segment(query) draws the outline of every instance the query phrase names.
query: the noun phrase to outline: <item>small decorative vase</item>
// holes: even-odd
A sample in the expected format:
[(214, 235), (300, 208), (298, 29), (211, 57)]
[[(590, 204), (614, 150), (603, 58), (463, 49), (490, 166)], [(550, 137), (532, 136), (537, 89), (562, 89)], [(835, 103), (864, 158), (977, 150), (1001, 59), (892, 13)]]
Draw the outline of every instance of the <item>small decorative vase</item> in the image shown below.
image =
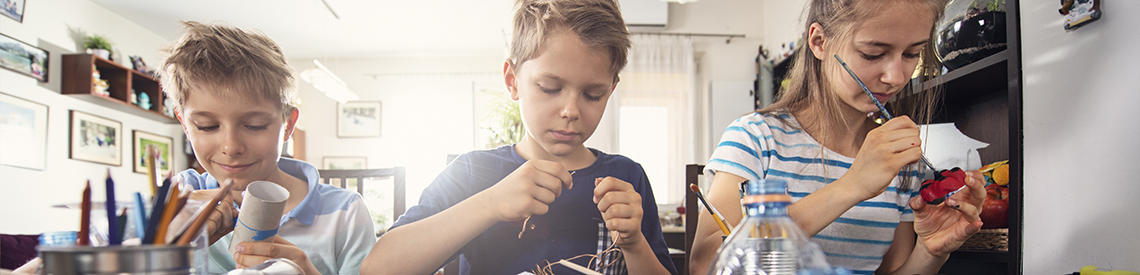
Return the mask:
[(1004, 10), (1004, 0), (952, 0), (947, 6), (943, 19), (938, 23), (936, 42), (936, 51), (939, 58), (948, 70), (953, 70), (1007, 49), (1006, 38), (1006, 14)]
[(110, 51), (103, 49), (87, 49), (89, 53), (91, 53), (101, 58), (110, 60)]

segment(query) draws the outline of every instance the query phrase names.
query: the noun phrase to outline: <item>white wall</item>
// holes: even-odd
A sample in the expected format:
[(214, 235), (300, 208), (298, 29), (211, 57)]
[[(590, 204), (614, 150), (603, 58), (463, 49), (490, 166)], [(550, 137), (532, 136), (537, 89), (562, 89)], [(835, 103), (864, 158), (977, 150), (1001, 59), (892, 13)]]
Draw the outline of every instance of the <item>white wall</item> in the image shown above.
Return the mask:
[(1138, 59), (1135, 49), (1140, 43), (1135, 27), (1140, 25), (1140, 1), (1103, 1), (1104, 16), (1100, 20), (1070, 32), (1063, 31), (1058, 1), (1036, 0), (1020, 2), (1024, 84), (1023, 92), (1025, 181), (1024, 208), (1024, 274), (1057, 274), (1073, 272), (1085, 265), (1097, 265), (1103, 268), (1140, 271), (1140, 239), (1136, 234), (1140, 224), (1140, 216), (1135, 211), (1140, 208), (1140, 187), (1137, 183), (1135, 166), (1140, 162), (1140, 145), (1135, 139), (1140, 133), (1140, 123), (1134, 121), (1138, 114), (1136, 103), (1140, 101), (1140, 80), (1136, 72)]
[[(116, 60), (127, 60), (127, 55), (142, 55), (153, 67), (160, 61), (157, 49), (167, 41), (163, 38), (87, 0), (38, 0), (27, 3), (23, 24), (7, 18), (0, 18), (0, 32), (22, 41), (50, 51), (49, 82), (44, 85), (31, 78), (8, 70), (0, 70), (0, 92), (49, 106), (46, 167), (43, 171), (0, 165), (0, 234), (36, 234), (48, 231), (78, 230), (79, 211), (50, 208), (54, 204), (79, 202), (85, 180), (92, 180), (93, 197), (100, 201), (105, 195), (103, 181), (109, 168), (116, 182), (116, 197), (122, 201), (135, 192), (150, 193), (144, 174), (133, 173), (131, 163), (132, 130), (142, 130), (174, 138), (175, 167), (187, 167), (187, 161), (182, 152), (182, 129), (176, 124), (165, 124), (59, 94), (61, 75), (60, 54), (80, 52), (82, 39), (72, 33), (79, 32), (104, 34), (113, 42), (117, 50)], [(117, 167), (68, 159), (69, 110), (77, 110), (122, 122), (122, 164)]]
[[(445, 167), (448, 154), (462, 154), (474, 149), (472, 87), (474, 82), (486, 87), (503, 89), (501, 70), (505, 57), (500, 53), (490, 53), (482, 55), (462, 56), (413, 56), (359, 59), (325, 59), (320, 61), (338, 76), (364, 101), (378, 101), (382, 103), (381, 136), (377, 138), (338, 138), (336, 134), (336, 103), (303, 81), (298, 83), (302, 103), (300, 107), (301, 113), (298, 125), (306, 131), (306, 154), (309, 162), (321, 167), (324, 156), (366, 156), (369, 168), (407, 167), (407, 197), (409, 206), (417, 203), (420, 193)], [(294, 59), (289, 61), (298, 72), (315, 66), (311, 59)]]

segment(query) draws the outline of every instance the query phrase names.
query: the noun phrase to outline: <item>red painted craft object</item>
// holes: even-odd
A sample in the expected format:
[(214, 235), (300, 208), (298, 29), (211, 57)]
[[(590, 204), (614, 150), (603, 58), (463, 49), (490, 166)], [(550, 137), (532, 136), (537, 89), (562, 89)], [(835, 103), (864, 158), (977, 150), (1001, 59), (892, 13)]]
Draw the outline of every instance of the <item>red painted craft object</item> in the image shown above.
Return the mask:
[(940, 204), (954, 194), (961, 190), (965, 187), (965, 181), (966, 173), (959, 168), (956, 167), (949, 170), (942, 170), (937, 172), (934, 179), (924, 181), (919, 191), (922, 198), (927, 204), (935, 205)]

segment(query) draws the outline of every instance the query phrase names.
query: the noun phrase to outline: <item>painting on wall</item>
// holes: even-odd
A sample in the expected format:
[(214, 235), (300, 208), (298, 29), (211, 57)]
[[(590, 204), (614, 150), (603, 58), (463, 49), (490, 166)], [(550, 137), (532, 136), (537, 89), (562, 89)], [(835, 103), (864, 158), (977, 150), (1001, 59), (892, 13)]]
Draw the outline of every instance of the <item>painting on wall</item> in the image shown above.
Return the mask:
[(134, 165), (134, 172), (141, 173), (147, 173), (147, 165), (148, 158), (146, 147), (154, 147), (156, 152), (155, 161), (158, 175), (165, 175), (171, 171), (173, 166), (173, 160), (172, 156), (173, 148), (173, 138), (162, 136), (137, 130), (133, 130), (133, 152), (132, 156)]
[(367, 169), (367, 157), (323, 157), (323, 169), (335, 170), (358, 169)]
[(4, 165), (41, 170), (45, 169), (48, 106), (19, 98), (0, 92), (0, 164)]
[(381, 124), (381, 102), (377, 101), (356, 101), (338, 104), (337, 113), (337, 137), (379, 137)]
[(0, 0), (0, 12), (6, 16), (15, 20), (22, 23), (23, 16), (24, 12), (25, 0)]
[(122, 124), (120, 122), (74, 110), (70, 110), (70, 143), (69, 158), (116, 166), (120, 166), (122, 158), (121, 154), (122, 150), (121, 141)]
[(49, 53), (45, 50), (22, 42), (6, 35), (0, 34), (0, 66), (13, 71), (30, 76), (42, 82), (47, 82), (48, 78), (48, 63)]

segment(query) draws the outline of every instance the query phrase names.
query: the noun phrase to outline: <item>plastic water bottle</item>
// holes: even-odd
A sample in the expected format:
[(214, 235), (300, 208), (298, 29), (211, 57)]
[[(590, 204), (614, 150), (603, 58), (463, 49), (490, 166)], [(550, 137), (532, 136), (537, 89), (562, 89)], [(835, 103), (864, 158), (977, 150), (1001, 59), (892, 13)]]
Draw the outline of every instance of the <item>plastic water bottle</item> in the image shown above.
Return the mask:
[(733, 231), (717, 252), (717, 258), (709, 274), (726, 275), (733, 274), (762, 275), (831, 274), (850, 274), (845, 269), (834, 270), (826, 263), (826, 259), (819, 247), (812, 242), (787, 214), (787, 208), (791, 203), (791, 198), (787, 192), (787, 182), (780, 180), (749, 181), (745, 188), (745, 195), (742, 202), (746, 210), (746, 217)]

